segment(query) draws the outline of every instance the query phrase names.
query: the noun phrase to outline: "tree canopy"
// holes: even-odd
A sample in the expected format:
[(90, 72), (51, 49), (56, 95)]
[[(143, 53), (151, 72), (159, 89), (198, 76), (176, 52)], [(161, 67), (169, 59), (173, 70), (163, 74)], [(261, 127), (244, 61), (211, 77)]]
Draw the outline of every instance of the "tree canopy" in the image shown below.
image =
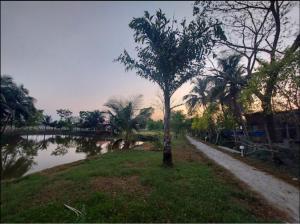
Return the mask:
[(153, 108), (150, 107), (146, 108), (139, 108), (140, 106), (141, 95), (131, 99), (127, 100), (115, 99), (111, 99), (104, 105), (109, 109), (105, 112), (109, 115), (109, 124), (112, 130), (117, 134), (124, 134), (125, 148), (128, 148), (130, 143), (133, 131), (138, 131), (141, 127), (145, 127), (147, 121), (153, 113)]
[(177, 89), (190, 79), (198, 75), (203, 68), (205, 63), (205, 59), (212, 49), (217, 39), (227, 40), (218, 21), (208, 20), (204, 17), (199, 17), (188, 24), (185, 19), (178, 24), (176, 19), (169, 20), (161, 10), (157, 10), (154, 15), (150, 15), (146, 10), (143, 17), (135, 18), (129, 23), (129, 27), (134, 31), (134, 41), (138, 44), (135, 49), (137, 53), (137, 58), (132, 58), (126, 50), (115, 60), (125, 65), (125, 70), (135, 70), (137, 74), (142, 77), (158, 84), (162, 90), (164, 95), (164, 150), (163, 163), (168, 166), (172, 166), (171, 142), (170, 129), (170, 98)]
[(1, 78), (0, 108), (1, 120), (1, 134), (5, 129), (6, 125), (10, 122), (16, 121), (21, 122), (25, 122), (30, 119), (30, 116), (34, 114), (36, 110), (34, 103), (35, 103), (35, 99), (29, 95), (29, 91), (22, 85), (17, 85), (14, 81), (12, 77), (7, 75), (2, 75)]

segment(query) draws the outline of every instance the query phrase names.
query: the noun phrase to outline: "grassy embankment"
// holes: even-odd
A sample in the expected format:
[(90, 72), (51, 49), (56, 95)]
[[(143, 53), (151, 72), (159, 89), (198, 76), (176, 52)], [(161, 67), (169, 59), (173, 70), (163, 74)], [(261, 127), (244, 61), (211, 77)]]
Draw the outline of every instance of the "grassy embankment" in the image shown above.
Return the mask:
[[(1, 222), (259, 222), (265, 222), (283, 220), (281, 213), (268, 206), (252, 192), (247, 190), (226, 171), (205, 159), (201, 154), (196, 152), (184, 137), (173, 142), (175, 167), (166, 169), (161, 166), (162, 152), (158, 151), (148, 151), (152, 146), (147, 143), (147, 151), (135, 150), (109, 153), (102, 156), (51, 169), (10, 182), (1, 183)], [(74, 212), (65, 207), (64, 203), (81, 211), (82, 215), (77, 216)]]

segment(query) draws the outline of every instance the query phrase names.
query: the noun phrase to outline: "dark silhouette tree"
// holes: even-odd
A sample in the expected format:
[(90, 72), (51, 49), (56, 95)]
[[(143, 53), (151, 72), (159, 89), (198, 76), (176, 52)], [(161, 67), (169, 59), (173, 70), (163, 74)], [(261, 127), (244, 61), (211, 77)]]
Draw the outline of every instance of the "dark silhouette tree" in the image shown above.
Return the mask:
[(72, 116), (73, 112), (68, 109), (59, 109), (58, 108), (57, 113), (60, 117), (60, 121), (59, 119), (58, 124), (59, 128), (65, 127), (69, 127), (67, 128), (71, 129), (73, 124), (72, 120)]
[(202, 106), (203, 106), (205, 110), (207, 103), (209, 103), (209, 91), (210, 89), (209, 84), (209, 80), (206, 78), (198, 78), (192, 81), (192, 82), (194, 85), (190, 93), (184, 96), (183, 99), (188, 110), (189, 115), (190, 114), (192, 114), (197, 111), (196, 110)]
[(3, 133), (7, 125), (11, 122), (11, 124), (16, 121), (23, 123), (30, 119), (30, 117), (37, 111), (34, 105), (35, 101), (34, 97), (29, 96), (29, 91), (22, 85), (17, 85), (13, 80), (13, 78), (7, 75), (2, 75), (1, 78), (0, 106), (1, 126), (1, 133)]
[(115, 130), (116, 134), (124, 134), (124, 143), (125, 141), (124, 149), (129, 147), (133, 131), (139, 130), (141, 126), (145, 126), (146, 122), (150, 117), (153, 112), (153, 108), (149, 107), (150, 108), (145, 108), (139, 109), (139, 100), (141, 96), (140, 96), (132, 100), (125, 100), (125, 101), (113, 99), (110, 100), (104, 105), (110, 109), (106, 112), (109, 116), (109, 123), (113, 130)]
[(105, 120), (103, 114), (105, 113), (98, 111), (100, 110), (97, 110), (93, 111), (80, 111), (79, 113), (81, 126), (84, 128), (90, 128), (99, 129), (103, 128), (103, 123)]
[(65, 120), (71, 117), (72, 113), (69, 109), (59, 109), (58, 111), (57, 109), (57, 114), (59, 115), (61, 120)]
[(215, 73), (209, 77), (210, 81), (214, 84), (210, 92), (210, 99), (219, 98), (221, 103), (225, 103), (229, 107), (232, 114), (235, 118), (238, 124), (245, 126), (245, 123), (243, 122), (242, 115), (243, 109), (241, 105), (238, 101), (240, 93), (242, 89), (247, 83), (247, 76), (246, 76), (242, 65), (240, 65), (241, 56), (234, 54), (235, 55), (230, 55), (226, 57), (218, 59), (218, 63), (219, 69), (216, 68), (212, 70)]
[(52, 121), (52, 119), (50, 115), (44, 115), (43, 118), (42, 123), (44, 126), (46, 131), (46, 127), (51, 125)]
[(214, 45), (217, 38), (226, 39), (222, 30), (219, 22), (214, 23), (210, 20), (198, 17), (198, 19), (187, 24), (185, 19), (178, 25), (175, 19), (171, 20), (167, 19), (164, 13), (159, 9), (154, 15), (150, 15), (146, 10), (143, 17), (135, 18), (130, 22), (129, 26), (134, 32), (134, 41), (140, 45), (136, 47), (137, 55), (137, 59), (132, 58), (126, 50), (115, 60), (125, 65), (126, 70), (135, 70), (138, 75), (153, 82), (157, 83), (163, 92), (164, 98), (164, 139), (163, 164), (167, 166), (172, 166), (171, 140), (170, 131), (170, 99), (174, 92), (183, 84), (198, 74), (204, 66), (206, 56), (209, 54)]

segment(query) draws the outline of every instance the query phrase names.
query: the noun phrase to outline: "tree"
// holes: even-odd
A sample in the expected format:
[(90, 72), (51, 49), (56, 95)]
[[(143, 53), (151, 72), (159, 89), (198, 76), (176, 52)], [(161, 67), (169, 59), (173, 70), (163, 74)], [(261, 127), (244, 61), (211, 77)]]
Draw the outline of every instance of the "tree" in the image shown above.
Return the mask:
[(69, 109), (59, 109), (58, 111), (57, 109), (57, 114), (59, 115), (61, 120), (66, 120), (71, 117), (72, 113)]
[(295, 112), (295, 109), (300, 109), (300, 76), (299, 69), (300, 51), (299, 47), (296, 51), (290, 51), (290, 48), (285, 50), (286, 56), (282, 59), (275, 62), (271, 64), (266, 61), (262, 61), (262, 65), (258, 69), (252, 76), (243, 94), (246, 98), (247, 97), (252, 94), (258, 89), (263, 90), (264, 88), (265, 81), (268, 77), (268, 73), (272, 70), (276, 70), (278, 73), (278, 77), (274, 88), (272, 100), (272, 111), (286, 111), (284, 119), (289, 121), (295, 124), (297, 136), (300, 136), (300, 132), (299, 125), (300, 121), (299, 118)]
[(238, 123), (238, 124), (243, 125), (246, 131), (246, 126), (244, 121), (242, 117), (242, 113), (243, 109), (238, 101), (240, 93), (242, 89), (247, 83), (247, 77), (244, 73), (243, 66), (240, 65), (241, 55), (234, 54), (223, 58), (219, 58), (218, 61), (219, 69), (213, 69), (214, 75), (209, 78), (213, 83), (214, 85), (211, 90), (211, 94), (210, 98), (222, 97), (221, 103), (226, 103), (229, 107), (232, 114)]
[(170, 125), (172, 130), (174, 131), (176, 139), (178, 136), (178, 135), (184, 132), (186, 128), (185, 115), (184, 116), (183, 111), (175, 111), (171, 113)]
[(224, 116), (226, 121), (227, 116), (233, 116), (238, 124), (243, 125), (246, 131), (246, 126), (245, 122), (242, 117), (243, 108), (239, 101), (240, 93), (242, 89), (247, 83), (247, 77), (244, 73), (244, 69), (240, 64), (241, 56), (236, 54), (232, 54), (222, 58), (218, 58), (218, 68), (214, 67), (214, 68), (210, 70), (213, 74), (208, 74), (203, 78), (199, 78), (195, 81), (195, 85), (191, 91), (188, 95), (184, 96), (189, 112), (192, 112), (200, 106), (204, 106), (204, 109), (207, 109), (207, 105), (214, 103), (216, 103), (220, 105)]
[(46, 127), (51, 125), (52, 121), (52, 119), (50, 115), (44, 115), (43, 118), (42, 122), (45, 127), (45, 131), (46, 129)]
[(103, 114), (105, 113), (98, 111), (100, 110), (97, 110), (93, 111), (81, 111), (79, 112), (80, 120), (82, 127), (86, 128), (90, 128), (99, 129), (103, 127), (104, 118)]
[[(162, 93), (160, 92), (162, 91), (158, 91), (156, 95), (156, 98), (154, 103), (153, 104), (154, 108), (155, 108), (161, 111), (164, 117), (164, 97)], [(170, 101), (170, 107), (171, 107), (170, 109), (171, 111), (178, 107), (183, 106), (181, 105), (185, 105), (183, 103), (179, 103), (178, 100), (176, 103), (176, 100), (171, 98)]]
[(150, 118), (147, 122), (147, 129), (150, 130), (163, 130), (163, 121), (161, 120), (156, 120), (158, 121), (153, 120)]
[(212, 141), (213, 136), (219, 134), (219, 130), (216, 126), (216, 122), (218, 113), (218, 107), (216, 103), (210, 103), (203, 112), (202, 116), (197, 116), (192, 120), (191, 129), (199, 135), (199, 133), (201, 137), (205, 137), (205, 141), (206, 140)]
[(31, 113), (29, 117), (25, 122), (21, 121), (17, 121), (16, 124), (16, 125), (21, 126), (37, 126), (41, 124), (43, 120), (44, 115), (43, 114), (43, 110), (36, 110), (35, 112)]
[(72, 119), (73, 121), (72, 115), (73, 113), (68, 109), (60, 109), (56, 111), (58, 112), (57, 113), (60, 117), (60, 119), (58, 123), (59, 128), (64, 127), (66, 127), (70, 129), (72, 128), (73, 124)]
[(34, 97), (29, 96), (29, 91), (22, 85), (18, 85), (14, 82), (12, 77), (7, 75), (1, 75), (1, 87), (0, 104), (1, 126), (1, 133), (5, 132), (5, 129), (10, 121), (12, 125), (16, 121), (21, 122), (25, 122), (29, 119), (31, 115), (35, 113), (36, 109), (34, 105), (35, 101)]
[[(288, 17), (288, 13), (295, 4), (295, 2), (289, 1), (277, 1), (218, 1), (214, 2), (210, 1), (196, 1), (194, 9), (194, 14), (200, 16), (206, 16), (218, 19), (222, 18), (225, 22), (224, 26), (227, 39), (220, 41), (220, 43), (237, 52), (246, 58), (246, 71), (249, 76), (253, 74), (257, 66), (262, 63), (263, 58), (267, 59), (269, 64), (274, 64), (286, 56), (286, 52), (282, 51), (287, 47), (286, 39), (292, 35), (291, 31), (293, 30)], [(275, 69), (265, 71), (263, 88), (253, 89), (255, 94), (261, 102), (262, 107), (265, 118), (265, 124), (267, 133), (270, 142), (276, 139), (273, 123), (272, 98), (274, 94), (275, 88), (279, 75), (279, 71)], [(300, 35), (299, 33), (290, 48), (290, 51), (294, 51), (300, 46)]]
[(51, 122), (49, 126), (53, 128), (54, 131), (54, 128), (59, 128), (58, 122), (59, 121), (55, 120)]
[(276, 70), (278, 73), (278, 77), (275, 87), (274, 85), (273, 104), (273, 110), (287, 110), (300, 109), (300, 74), (299, 70), (300, 66), (299, 62), (300, 60), (300, 49), (293, 51), (289, 52), (290, 50), (289, 48), (285, 50), (288, 52), (284, 58), (275, 62), (271, 64), (266, 61), (263, 61), (261, 66), (259, 67), (257, 72), (253, 76), (252, 81), (256, 82), (255, 84), (259, 89), (263, 89), (264, 79), (266, 78), (266, 74), (272, 70)]
[(203, 106), (205, 110), (207, 104), (209, 101), (208, 96), (209, 98), (209, 80), (206, 78), (198, 78), (194, 80), (191, 82), (195, 85), (194, 86), (190, 92), (190, 93), (184, 96), (183, 99), (188, 110), (189, 115), (190, 114), (193, 114), (199, 107)]
[(104, 105), (109, 108), (106, 112), (109, 116), (109, 123), (112, 129), (118, 134), (124, 135), (124, 141), (125, 143), (124, 148), (129, 148), (133, 132), (139, 130), (141, 126), (144, 126), (150, 117), (153, 112), (152, 107), (139, 109), (139, 104), (141, 97), (141, 95), (131, 100), (123, 100), (111, 99)]
[(135, 70), (138, 75), (153, 82), (157, 83), (163, 92), (164, 98), (164, 139), (163, 164), (167, 166), (172, 166), (171, 140), (170, 131), (170, 99), (174, 92), (183, 84), (198, 74), (204, 66), (205, 59), (213, 47), (216, 40), (213, 38), (219, 38), (226, 39), (218, 22), (214, 23), (210, 20), (204, 18), (200, 18), (187, 24), (185, 19), (178, 26), (176, 20), (169, 20), (161, 10), (157, 10), (155, 15), (150, 15), (146, 10), (143, 17), (135, 18), (130, 22), (129, 26), (134, 32), (134, 40), (138, 45), (136, 48), (138, 59), (132, 58), (126, 50), (115, 60), (124, 64), (126, 70)]
[(193, 131), (197, 133), (197, 137), (199, 134), (203, 134), (203, 132), (207, 132), (208, 128), (208, 119), (204, 116), (198, 117), (200, 116), (195, 116), (197, 117), (194, 117), (192, 121), (191, 128)]

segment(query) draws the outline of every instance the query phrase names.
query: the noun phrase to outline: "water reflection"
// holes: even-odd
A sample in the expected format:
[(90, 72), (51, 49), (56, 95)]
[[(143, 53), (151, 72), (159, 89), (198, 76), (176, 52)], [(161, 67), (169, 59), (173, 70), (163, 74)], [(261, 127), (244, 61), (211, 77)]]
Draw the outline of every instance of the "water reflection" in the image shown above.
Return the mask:
[(1, 138), (1, 179), (8, 178), (18, 177), (24, 175), (35, 163), (34, 158), (37, 154), (38, 147), (33, 140), (25, 140), (19, 136), (12, 138), (8, 143), (5, 139)]
[[(113, 141), (109, 141), (97, 138), (88, 137), (84, 137), (45, 135), (30, 135), (28, 136), (2, 136), (0, 144), (1, 146), (1, 179), (6, 179), (15, 178), (55, 166), (83, 159), (88, 157), (106, 153), (116, 149), (121, 149), (124, 144), (123, 140)], [(141, 144), (139, 141), (137, 145)]]

